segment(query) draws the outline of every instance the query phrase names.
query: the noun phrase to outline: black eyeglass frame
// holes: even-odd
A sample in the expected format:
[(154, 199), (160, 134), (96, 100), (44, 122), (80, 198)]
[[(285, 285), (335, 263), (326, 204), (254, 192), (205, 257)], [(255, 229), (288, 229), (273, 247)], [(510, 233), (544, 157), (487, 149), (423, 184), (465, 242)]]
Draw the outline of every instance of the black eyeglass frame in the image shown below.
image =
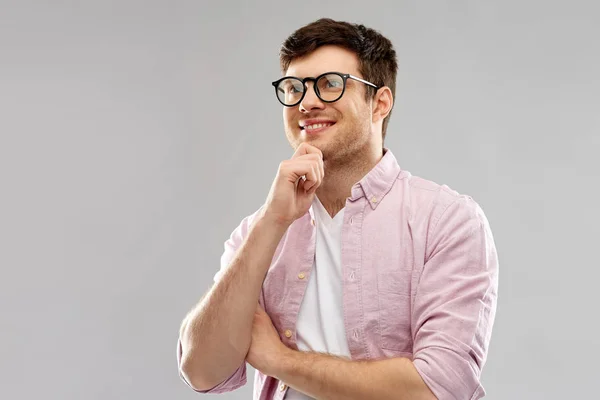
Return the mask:
[[(320, 100), (326, 103), (332, 103), (340, 100), (344, 95), (347, 85), (347, 79), (352, 79), (363, 83), (376, 89), (377, 90), (383, 86), (378, 86), (372, 83), (350, 74), (345, 74), (333, 71), (324, 73), (316, 77), (306, 77), (302, 79), (292, 76), (285, 76), (271, 83), (274, 87), (276, 96), (279, 102), (286, 107), (294, 107), (301, 103), (307, 93), (308, 89), (306, 82), (311, 81), (313, 82), (313, 89)], [(335, 100), (324, 100), (321, 96), (317, 87), (316, 82), (321, 78), (327, 75), (331, 75), (332, 73), (341, 77), (343, 81), (343, 90), (339, 97)], [(296, 103), (289, 105), (282, 102), (277, 93), (279, 83), (287, 79), (295, 79), (302, 82), (304, 90), (300, 99)]]

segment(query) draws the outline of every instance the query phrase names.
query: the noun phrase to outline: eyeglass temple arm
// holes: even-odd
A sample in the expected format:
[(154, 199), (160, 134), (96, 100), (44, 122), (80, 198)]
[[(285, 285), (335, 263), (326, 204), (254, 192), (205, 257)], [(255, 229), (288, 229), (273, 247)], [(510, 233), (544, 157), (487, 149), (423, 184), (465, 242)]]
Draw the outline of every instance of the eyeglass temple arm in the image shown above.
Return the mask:
[(363, 83), (373, 87), (377, 89), (379, 89), (380, 88), (376, 85), (372, 83), (355, 76), (350, 74), (348, 74), (349, 77), (355, 80), (357, 80)]

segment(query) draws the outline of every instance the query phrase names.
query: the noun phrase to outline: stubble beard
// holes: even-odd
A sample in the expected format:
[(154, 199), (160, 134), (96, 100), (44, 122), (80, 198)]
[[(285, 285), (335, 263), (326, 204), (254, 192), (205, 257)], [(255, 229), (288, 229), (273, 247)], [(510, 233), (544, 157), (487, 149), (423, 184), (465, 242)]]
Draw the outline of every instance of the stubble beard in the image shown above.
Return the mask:
[(361, 124), (357, 121), (351, 125), (343, 127), (343, 131), (336, 131), (335, 136), (331, 138), (332, 140), (328, 141), (322, 150), (324, 158), (331, 167), (352, 164), (356, 158), (360, 158), (360, 154), (368, 144), (368, 133), (366, 124)]
[[(351, 163), (368, 145), (368, 130), (369, 128), (367, 124), (361, 124), (357, 121), (349, 126), (334, 126), (335, 132), (330, 136), (327, 134), (314, 139), (308, 139), (306, 142), (320, 149), (323, 154), (323, 160), (326, 164), (339, 166)], [(286, 128), (286, 135), (294, 151), (305, 141), (301, 135)]]

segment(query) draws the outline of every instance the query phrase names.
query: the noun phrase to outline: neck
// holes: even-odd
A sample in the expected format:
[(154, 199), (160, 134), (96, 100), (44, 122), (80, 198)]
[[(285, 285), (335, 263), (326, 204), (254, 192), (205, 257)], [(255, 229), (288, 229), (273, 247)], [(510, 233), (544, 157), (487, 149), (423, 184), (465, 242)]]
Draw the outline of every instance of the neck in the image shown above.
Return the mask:
[(351, 194), (351, 190), (352, 186), (362, 179), (365, 175), (369, 173), (381, 159), (383, 155), (383, 151), (381, 147), (362, 150), (360, 156), (356, 155), (352, 155), (341, 160), (324, 160), (324, 178), (322, 183), (317, 190), (316, 194), (326, 210), (332, 218), (344, 207), (347, 199)]

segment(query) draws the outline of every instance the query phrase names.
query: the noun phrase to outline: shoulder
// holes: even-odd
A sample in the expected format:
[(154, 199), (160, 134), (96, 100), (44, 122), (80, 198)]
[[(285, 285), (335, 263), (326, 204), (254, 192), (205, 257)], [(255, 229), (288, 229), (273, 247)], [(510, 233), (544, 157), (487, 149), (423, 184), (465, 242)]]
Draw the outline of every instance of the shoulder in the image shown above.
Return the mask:
[(455, 228), (467, 224), (475, 226), (487, 222), (481, 206), (469, 194), (461, 193), (446, 184), (441, 184), (425, 178), (413, 175), (409, 172), (403, 170), (398, 179), (404, 181), (403, 186), (407, 192), (405, 196), (414, 218), (427, 220), (428, 234), (433, 234), (440, 228), (440, 224), (446, 227)]

